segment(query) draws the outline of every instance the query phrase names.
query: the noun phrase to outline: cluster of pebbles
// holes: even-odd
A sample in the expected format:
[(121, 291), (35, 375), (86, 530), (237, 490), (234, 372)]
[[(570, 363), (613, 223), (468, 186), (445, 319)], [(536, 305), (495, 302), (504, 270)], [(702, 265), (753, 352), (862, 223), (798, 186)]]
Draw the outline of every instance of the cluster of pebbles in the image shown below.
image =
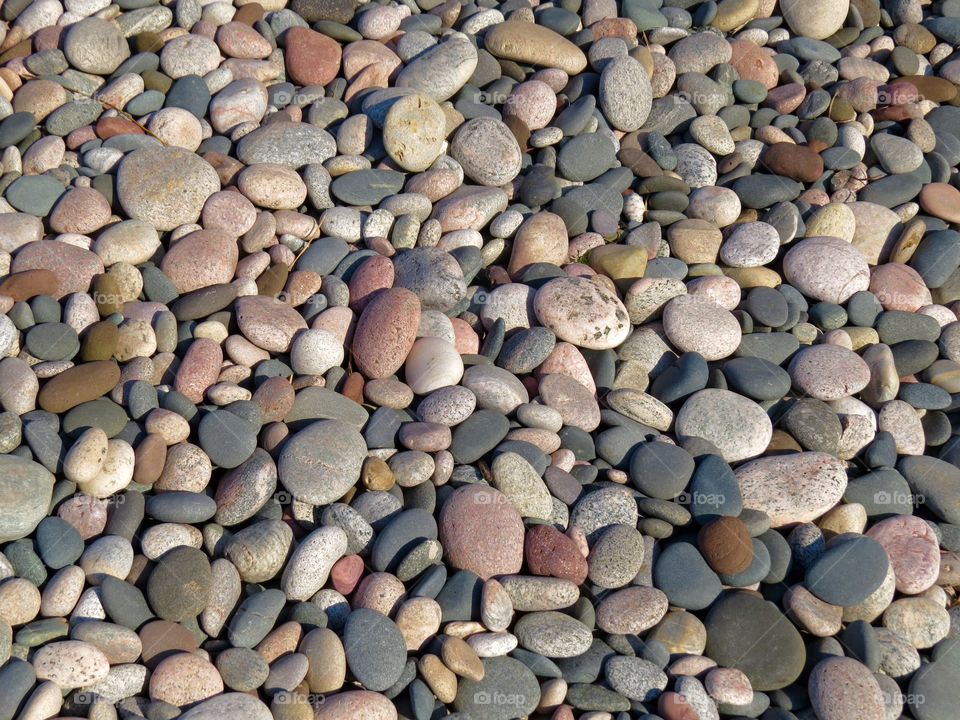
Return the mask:
[(960, 0), (558, 0), (356, 2), (352, 0), (2, 0), (0, 37), (0, 720), (60, 718), (182, 720), (612, 719), (949, 720), (960, 712), (960, 320)]

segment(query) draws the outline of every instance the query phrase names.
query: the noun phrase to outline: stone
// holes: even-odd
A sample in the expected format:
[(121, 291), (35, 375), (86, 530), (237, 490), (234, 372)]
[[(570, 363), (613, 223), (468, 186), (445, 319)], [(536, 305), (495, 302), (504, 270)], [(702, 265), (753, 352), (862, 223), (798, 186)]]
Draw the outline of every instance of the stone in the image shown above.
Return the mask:
[(830, 455), (820, 452), (803, 452), (780, 456), (760, 458), (741, 465), (734, 471), (745, 508), (763, 511), (770, 517), (771, 526), (776, 527), (814, 520), (835, 506), (843, 495), (847, 485), (847, 475), (842, 462)]
[(116, 185), (119, 202), (132, 218), (151, 223), (159, 232), (197, 221), (207, 197), (220, 190), (220, 182), (216, 172), (211, 166), (194, 154), (181, 148), (156, 147), (136, 150), (125, 157), (118, 170)]
[(772, 436), (772, 423), (761, 407), (749, 399), (726, 390), (706, 389), (693, 394), (685, 402), (676, 417), (675, 430), (679, 437), (697, 437), (707, 440), (719, 449), (727, 462), (734, 462), (756, 456), (764, 452)]

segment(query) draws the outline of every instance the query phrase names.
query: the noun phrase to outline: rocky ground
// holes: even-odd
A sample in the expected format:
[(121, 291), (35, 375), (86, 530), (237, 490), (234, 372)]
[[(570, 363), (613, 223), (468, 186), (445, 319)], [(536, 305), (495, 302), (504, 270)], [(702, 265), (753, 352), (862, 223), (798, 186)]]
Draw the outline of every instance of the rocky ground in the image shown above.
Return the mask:
[(960, 0), (598, 0), (357, 3), (353, 0), (117, 0), (2, 0), (0, 25), (0, 719), (501, 720), (532, 717), (560, 720), (953, 720), (960, 711), (960, 429)]

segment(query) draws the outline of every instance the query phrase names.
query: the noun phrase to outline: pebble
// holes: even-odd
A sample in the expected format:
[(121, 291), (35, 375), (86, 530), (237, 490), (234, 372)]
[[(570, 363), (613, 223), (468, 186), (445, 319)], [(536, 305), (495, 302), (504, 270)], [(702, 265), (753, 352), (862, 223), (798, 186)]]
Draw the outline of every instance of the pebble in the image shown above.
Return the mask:
[(705, 389), (694, 394), (686, 400), (676, 418), (675, 431), (681, 437), (702, 438), (718, 448), (726, 462), (735, 462), (760, 455), (766, 448), (772, 436), (773, 429), (770, 419), (760, 406), (742, 396), (727, 390)]

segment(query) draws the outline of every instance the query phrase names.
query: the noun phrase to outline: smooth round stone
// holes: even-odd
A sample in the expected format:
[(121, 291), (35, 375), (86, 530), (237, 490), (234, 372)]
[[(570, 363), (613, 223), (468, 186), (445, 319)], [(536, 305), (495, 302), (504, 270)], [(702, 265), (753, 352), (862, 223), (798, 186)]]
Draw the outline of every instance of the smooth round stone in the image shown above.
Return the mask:
[(64, 323), (42, 323), (31, 328), (26, 335), (26, 350), (35, 357), (42, 360), (69, 360), (80, 350), (80, 342), (76, 332), (68, 325)]
[(945, 653), (942, 657), (928, 664), (923, 664), (912, 677), (908, 686), (909, 698), (909, 711), (919, 720), (934, 720), (941, 717), (947, 717), (953, 712), (954, 704), (960, 697), (960, 684), (960, 668), (954, 655)]
[[(279, 479), (283, 486), (297, 498), (315, 505), (324, 505), (335, 501), (344, 495), (360, 478), (361, 467), (366, 455), (366, 444), (358, 430), (353, 426), (338, 420), (323, 420), (311, 424), (291, 437), (284, 445), (277, 462)], [(321, 454), (316, 453), (316, 447), (323, 447), (326, 451)]]
[(25, 537), (31, 534), (47, 513), (52, 495), (54, 480), (54, 476), (41, 465), (32, 461), (12, 455), (1, 455), (0, 462), (0, 485), (3, 491), (0, 495), (0, 540), (7, 542)]
[(53, 681), (59, 688), (70, 689), (96, 684), (105, 679), (110, 672), (110, 665), (106, 656), (97, 648), (89, 643), (73, 640), (49, 643), (37, 650), (32, 659), (32, 663), (38, 679)]
[(65, 189), (61, 182), (52, 177), (43, 175), (23, 176), (13, 181), (7, 188), (5, 192), (5, 198), (13, 207), (22, 212), (39, 217), (48, 216), (59, 199), (64, 193)]
[(843, 0), (834, 3), (827, 0), (814, 0), (810, 2), (803, 2), (799, 0), (785, 0), (782, 4), (780, 9), (783, 16), (789, 26), (797, 35), (816, 40), (822, 40), (831, 36), (841, 28), (847, 15), (850, 4), (849, 0)]
[(785, 278), (806, 296), (822, 301), (843, 304), (855, 293), (868, 289), (870, 282), (870, 274), (866, 259), (853, 245), (837, 238), (818, 237), (802, 240), (794, 245), (784, 257), (783, 265)]
[(620, 300), (607, 289), (582, 278), (560, 277), (549, 281), (538, 290), (534, 298), (534, 310), (539, 321), (555, 333), (558, 339), (568, 342), (579, 347), (598, 350), (614, 348), (620, 345), (630, 332), (631, 327), (627, 311)]
[(124, 157), (117, 174), (116, 189), (119, 202), (131, 218), (151, 223), (159, 231), (167, 231), (184, 224), (196, 222), (208, 197), (220, 189), (220, 180), (214, 168), (195, 154), (184, 149), (171, 147), (153, 147), (136, 150)]
[(698, 535), (698, 545), (705, 559), (714, 571), (723, 575), (732, 575), (744, 572), (750, 565), (754, 557), (748, 528), (740, 519), (731, 517), (722, 517), (703, 526)]
[(251, 456), (257, 445), (257, 428), (240, 416), (225, 410), (218, 410), (205, 414), (198, 425), (198, 436), (200, 445), (215, 465), (228, 469), (237, 467)]
[(863, 720), (881, 720), (887, 716), (884, 694), (872, 672), (865, 665), (852, 658), (832, 657), (823, 660), (813, 668), (809, 681), (810, 701), (818, 717), (828, 720), (846, 720), (854, 718), (863, 718)]
[(390, 288), (377, 293), (365, 307), (354, 332), (352, 348), (354, 358), (363, 374), (372, 379), (383, 378), (393, 374), (402, 366), (415, 342), (420, 319), (420, 301), (414, 293), (404, 288)]
[(561, 69), (569, 75), (579, 74), (587, 66), (587, 59), (583, 52), (573, 43), (554, 31), (542, 25), (519, 21), (507, 21), (495, 25), (484, 35), (484, 46), (495, 58), (510, 60), (529, 65), (540, 65)]
[(381, 613), (365, 608), (358, 608), (351, 612), (345, 624), (343, 637), (347, 664), (352, 674), (367, 689), (379, 692), (385, 690), (394, 684), (400, 677), (406, 662), (407, 653), (404, 638), (394, 622)]
[[(896, 578), (897, 590), (904, 594), (915, 595), (923, 592), (934, 585), (939, 574), (939, 543), (936, 535), (926, 522), (912, 515), (901, 515), (882, 520), (869, 529), (866, 535), (881, 544), (887, 552)], [(884, 491), (877, 491), (876, 496)]]
[(116, 70), (123, 61), (130, 57), (130, 49), (126, 39), (117, 24), (95, 17), (87, 17), (70, 26), (64, 37), (63, 46), (64, 55), (73, 67), (80, 71), (97, 75), (108, 75)]
[(385, 169), (364, 169), (342, 175), (336, 178), (330, 186), (330, 190), (336, 198), (349, 205), (361, 206), (378, 204), (385, 198), (396, 194), (403, 186), (404, 176), (396, 171)]
[(663, 319), (664, 329), (670, 342), (682, 352), (696, 352), (709, 361), (718, 360), (732, 355), (740, 344), (741, 336), (740, 326), (735, 317), (730, 312), (708, 298), (694, 295), (682, 295), (670, 300), (664, 308)]
[(342, 364), (344, 357), (344, 351), (342, 343), (333, 333), (322, 329), (311, 329), (298, 334), (295, 338), (291, 348), (291, 366), (295, 373), (303, 375), (323, 375), (331, 368)]
[(394, 260), (395, 286), (409, 290), (419, 298), (422, 309), (446, 312), (460, 302), (466, 293), (463, 270), (453, 256), (437, 248), (418, 247), (401, 254)]
[[(483, 658), (483, 677), (478, 680), (464, 677), (459, 680), (457, 694), (453, 704), (457, 711), (477, 720), (508, 720), (533, 713), (540, 702), (541, 692), (536, 675), (523, 663), (510, 656)], [(494, 698), (501, 698), (504, 702), (494, 702)]]
[(735, 462), (759, 455), (765, 450), (772, 436), (772, 423), (761, 407), (749, 399), (727, 390), (705, 389), (691, 395), (682, 406), (676, 417), (675, 431), (679, 437), (703, 438), (719, 449), (727, 462)]
[(849, 539), (836, 542), (823, 553), (809, 568), (806, 575), (805, 584), (816, 596), (831, 604), (849, 607), (862, 602), (882, 585), (890, 562), (881, 544), (865, 536), (854, 536)]
[(731, 389), (740, 394), (757, 401), (779, 400), (789, 393), (791, 384), (789, 374), (779, 366), (761, 358), (752, 357), (733, 358), (723, 365), (723, 373)]
[(729, 266), (746, 268), (763, 266), (768, 264), (776, 258), (780, 247), (780, 237), (776, 230), (773, 226), (763, 222), (750, 222), (738, 224), (734, 230), (720, 248), (720, 259)]
[(854, 395), (864, 389), (870, 381), (870, 368), (862, 358), (852, 351), (837, 345), (822, 344), (805, 348), (798, 352), (791, 361), (788, 370), (795, 387), (814, 398), (827, 401), (836, 400)]
[(598, 133), (588, 133), (571, 138), (561, 148), (557, 158), (557, 168), (565, 178), (575, 181), (588, 182), (594, 180), (615, 165), (616, 149), (608, 137)]
[(676, 543), (664, 549), (654, 564), (653, 579), (654, 585), (665, 593), (671, 604), (691, 610), (701, 610), (709, 606), (721, 592), (722, 588), (719, 578), (706, 562), (695, 546), (689, 543)]
[(514, 179), (521, 170), (522, 153), (510, 129), (501, 121), (494, 118), (482, 117), (470, 120), (460, 127), (454, 136), (450, 145), (450, 154), (463, 168), (465, 175), (480, 185), (499, 187)]
[(224, 689), (222, 679), (213, 664), (197, 654), (182, 652), (168, 656), (157, 665), (149, 681), (149, 695), (152, 700), (165, 702), (178, 706), (194, 704), (220, 694)]
[(457, 489), (443, 502), (439, 518), (439, 538), (448, 561), (453, 567), (471, 571), (484, 579), (497, 575), (517, 574), (522, 567), (524, 534), (523, 523), (519, 514), (504, 494), (490, 487), (467, 485)]
[(72, 564), (79, 559), (84, 550), (84, 544), (83, 539), (74, 527), (59, 517), (46, 517), (38, 525), (36, 531), (36, 543), (39, 555), (47, 567), (56, 570)]
[(809, 398), (802, 398), (794, 403), (783, 417), (783, 426), (801, 446), (809, 450), (826, 452), (832, 454), (837, 453), (841, 443), (843, 428), (835, 412), (825, 403)]
[(835, 506), (842, 496), (847, 484), (847, 475), (842, 461), (823, 452), (802, 452), (753, 460), (738, 467), (735, 474), (745, 508), (762, 511), (768, 515), (772, 527), (811, 521), (819, 517)]
[(786, 687), (800, 676), (806, 660), (806, 649), (801, 635), (773, 604), (752, 593), (741, 591), (727, 591), (712, 607), (705, 620), (707, 639), (705, 654), (722, 666), (740, 670), (746, 675), (755, 691), (766, 692)]
[(630, 458), (630, 477), (633, 484), (647, 496), (668, 500), (672, 499), (684, 491), (692, 476), (695, 468), (694, 459), (686, 450), (666, 443), (650, 442), (639, 445)]
[[(477, 68), (478, 60), (477, 48), (467, 37), (455, 34), (445, 41), (427, 49), (418, 55), (397, 74), (395, 87), (410, 88), (430, 97), (438, 103), (450, 98), (464, 86)], [(439, 67), (445, 68), (449, 72), (436, 72)], [(485, 40), (489, 51), (489, 32)]]
[(514, 632), (520, 644), (524, 648), (540, 654), (548, 658), (564, 658), (579, 656), (588, 649), (592, 641), (592, 633), (583, 623), (568, 615), (554, 611), (528, 613), (522, 616), (515, 625)]
[(614, 58), (605, 65), (600, 77), (599, 94), (598, 100), (604, 116), (613, 127), (624, 132), (632, 132), (642, 127), (649, 117), (652, 104), (653, 94), (649, 76), (640, 62), (629, 56)]
[(640, 657), (614, 656), (607, 660), (604, 668), (606, 679), (612, 689), (632, 700), (643, 702), (654, 701), (667, 686), (668, 682), (667, 676), (659, 666), (649, 660)]
[(286, 165), (295, 169), (314, 163), (322, 163), (334, 156), (336, 149), (336, 140), (325, 130), (307, 123), (279, 121), (267, 124), (245, 135), (236, 146), (236, 158), (248, 165), (267, 163)]
[(446, 137), (446, 120), (443, 112), (437, 103), (425, 94), (415, 94), (398, 99), (392, 104), (384, 120), (383, 129), (383, 141), (386, 152), (402, 168), (411, 172), (421, 172), (427, 169), (440, 154)]
[(406, 383), (416, 395), (424, 395), (443, 387), (455, 385), (461, 380), (464, 370), (463, 360), (453, 345), (444, 339), (433, 337), (422, 337), (415, 341), (404, 363), (404, 371)]
[(176, 622), (195, 617), (206, 607), (209, 599), (211, 580), (210, 562), (202, 551), (190, 547), (180, 546), (168, 551), (159, 558), (148, 579), (147, 596), (151, 606), (160, 618)]
[(27, 137), (33, 131), (37, 124), (37, 119), (32, 112), (20, 111), (22, 112), (16, 112), (0, 121), (0, 147), (4, 148), (15, 145)]

